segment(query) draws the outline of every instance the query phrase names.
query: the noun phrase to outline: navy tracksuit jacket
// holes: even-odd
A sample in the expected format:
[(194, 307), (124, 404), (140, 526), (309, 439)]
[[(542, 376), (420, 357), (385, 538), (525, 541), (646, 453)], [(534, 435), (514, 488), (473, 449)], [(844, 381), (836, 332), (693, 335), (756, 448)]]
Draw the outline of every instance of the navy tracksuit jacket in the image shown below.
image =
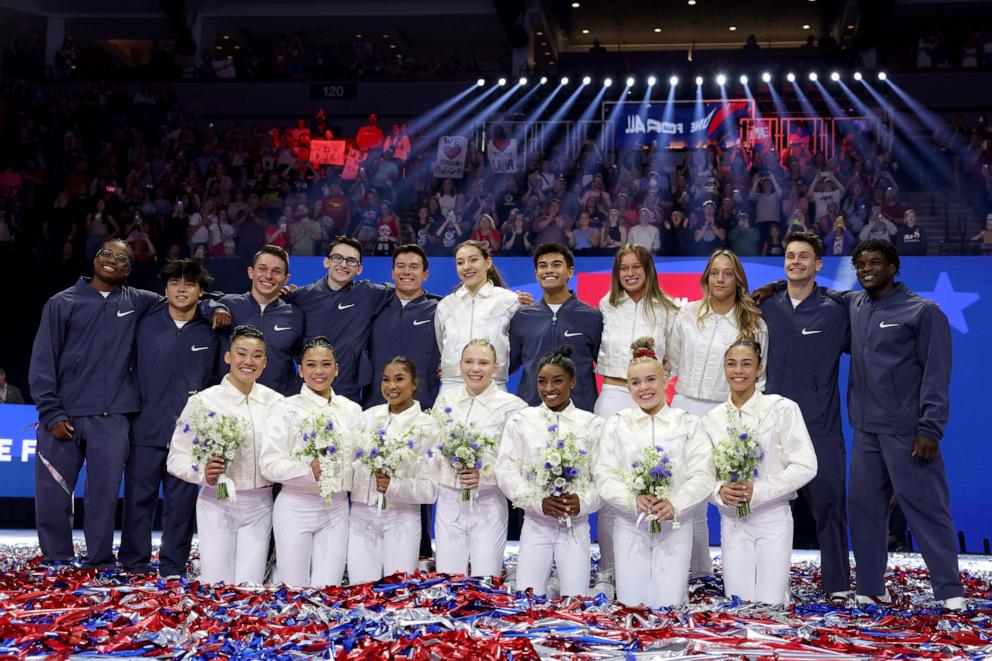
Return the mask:
[(372, 365), (372, 379), (363, 402), (365, 408), (385, 403), (378, 381), (388, 360), (402, 354), (410, 358), (416, 363), (420, 384), (415, 397), (424, 409), (431, 408), (439, 391), (440, 383), (438, 368), (440, 364), (440, 350), (436, 341), (434, 321), (436, 308), (440, 298), (428, 293), (408, 302), (404, 306), (394, 293), (390, 297), (387, 304), (372, 322), (369, 354)]
[(541, 400), (537, 390), (537, 367), (542, 358), (561, 345), (568, 344), (573, 348), (571, 357), (577, 368), (577, 384), (571, 398), (578, 408), (592, 412), (597, 398), (597, 391), (593, 365), (598, 356), (602, 335), (603, 319), (600, 311), (581, 301), (573, 295), (554, 313), (543, 299), (518, 310), (511, 321), (509, 329), (510, 355), (510, 374), (522, 365), (524, 369), (516, 395), (532, 406), (540, 404)]

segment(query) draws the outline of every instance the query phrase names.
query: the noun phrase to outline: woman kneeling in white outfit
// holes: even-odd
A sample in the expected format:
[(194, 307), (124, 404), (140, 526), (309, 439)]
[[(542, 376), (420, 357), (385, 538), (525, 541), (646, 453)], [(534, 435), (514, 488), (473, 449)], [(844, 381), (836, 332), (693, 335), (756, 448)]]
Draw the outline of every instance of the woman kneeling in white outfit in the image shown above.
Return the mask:
[[(653, 351), (654, 339), (645, 336), (632, 343), (633, 357), (627, 370), (627, 385), (636, 406), (616, 414), (607, 421), (596, 456), (594, 474), (602, 499), (617, 510), (613, 539), (616, 556), (617, 599), (628, 604), (646, 604), (654, 608), (672, 606), (686, 602), (693, 534), (691, 510), (710, 495), (715, 484), (709, 441), (698, 418), (684, 411), (666, 406), (664, 389), (669, 375)], [(670, 474), (669, 485), (650, 495), (636, 476), (656, 468), (658, 477)], [(647, 453), (655, 453), (649, 463)]]
[(334, 351), (327, 337), (317, 336), (304, 345), (300, 360), (299, 372), (304, 381), (300, 393), (277, 403), (270, 411), (260, 457), (260, 470), (267, 479), (283, 484), (272, 511), (278, 574), (285, 584), (298, 587), (341, 586), (344, 574), (349, 528), (349, 511), (347, 479), (354, 450), (354, 431), (360, 428), (362, 411), (359, 405), (333, 392), (332, 384), (339, 371)]
[(442, 443), (450, 443), (450, 434), (457, 434), (467, 429), (486, 437), (491, 443), (491, 449), (483, 453), (478, 466), (466, 466), (457, 471), (439, 450), (433, 452), (434, 476), (439, 485), (435, 522), (436, 546), (436, 568), (438, 572), (457, 574), (471, 574), (477, 576), (497, 576), (501, 574), (507, 534), (508, 512), (507, 499), (499, 489), (493, 471), (504, 426), (509, 415), (527, 406), (523, 400), (498, 388), (493, 377), (499, 368), (493, 343), (485, 339), (473, 339), (462, 350), (460, 366), (464, 384), (441, 391), (435, 403), (434, 412), (442, 427)]
[[(426, 479), (426, 451), (438, 442), (438, 428), (433, 419), (422, 411), (414, 396), (419, 384), (415, 362), (404, 356), (397, 356), (385, 365), (380, 383), (381, 391), (387, 403), (364, 411), (361, 434), (366, 438), (373, 434), (385, 440), (403, 438), (411, 439), (415, 458), (403, 465), (395, 476), (372, 472), (368, 467), (357, 463), (353, 464), (351, 491), (352, 504), (347, 558), (349, 583), (355, 584), (378, 580), (383, 576), (398, 572), (410, 573), (416, 569), (421, 535), (420, 505), (436, 502), (437, 484), (431, 479)], [(356, 439), (356, 445), (362, 445), (362, 439)]]
[[(570, 358), (571, 348), (565, 344), (540, 360), (536, 385), (543, 404), (521, 410), (510, 417), (504, 430), (496, 470), (500, 488), (525, 514), (521, 535), (516, 578), (516, 590), (532, 589), (536, 595), (545, 595), (553, 564), (557, 567), (562, 597), (588, 594), (591, 568), (589, 514), (599, 509), (600, 500), (591, 475), (591, 461), (602, 431), (603, 419), (577, 408), (571, 401), (571, 394), (576, 385), (576, 366)], [(556, 465), (562, 468), (560, 495), (550, 495), (541, 468), (549, 469)], [(550, 449), (555, 458), (547, 456)]]
[[(203, 486), (198, 496), (196, 512), (201, 567), (200, 580), (206, 583), (263, 583), (272, 521), (272, 484), (260, 473), (257, 458), (267, 413), (271, 406), (283, 398), (280, 394), (256, 382), (267, 364), (263, 332), (251, 326), (238, 326), (233, 330), (230, 347), (223, 358), (231, 368), (220, 384), (191, 396), (181, 414), (172, 438), (167, 464), (168, 471), (177, 478)], [(241, 428), (245, 440), (227, 463), (222, 457), (211, 457), (202, 469), (193, 455), (194, 447), (206, 441), (198, 437), (195, 420), (202, 414), (216, 420), (227, 417), (234, 418)], [(219, 499), (219, 493), (225, 489), (229, 496)]]
[[(726, 595), (763, 603), (786, 604), (789, 600), (789, 584), (793, 531), (793, 522), (789, 501), (795, 498), (798, 490), (815, 476), (817, 469), (815, 452), (800, 410), (795, 402), (777, 395), (765, 395), (755, 388), (762, 367), (760, 344), (747, 340), (738, 340), (726, 351), (723, 370), (732, 392), (726, 403), (713, 409), (703, 420), (703, 425), (717, 451), (722, 441), (735, 442), (742, 433), (750, 434), (761, 449), (756, 478), (719, 482), (714, 492), (714, 501), (720, 511), (723, 575)], [(740, 517), (738, 507), (749, 503), (750, 513)]]

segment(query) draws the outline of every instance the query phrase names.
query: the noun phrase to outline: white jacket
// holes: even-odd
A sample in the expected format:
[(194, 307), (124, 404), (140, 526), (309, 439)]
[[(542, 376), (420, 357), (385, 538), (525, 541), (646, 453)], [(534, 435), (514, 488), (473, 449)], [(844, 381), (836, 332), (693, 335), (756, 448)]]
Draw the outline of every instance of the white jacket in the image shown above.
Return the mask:
[[(711, 311), (704, 319), (701, 329), (697, 321), (702, 300), (689, 303), (679, 310), (674, 323), (667, 355), (672, 376), (678, 376), (676, 392), (684, 396), (717, 402), (725, 400), (729, 395), (730, 390), (725, 377), (723, 365), (725, 351), (739, 338), (735, 307), (723, 316)], [(767, 327), (763, 319), (759, 319), (758, 341), (762, 350), (762, 364), (768, 364), (768, 336)], [(758, 379), (758, 389), (764, 391), (764, 373)]]
[(604, 324), (601, 344), (597, 361), (596, 372), (603, 376), (626, 379), (628, 366), (632, 356), (631, 343), (640, 337), (649, 336), (655, 339), (655, 350), (659, 360), (664, 358), (668, 350), (671, 332), (677, 312), (659, 305), (649, 306), (644, 298), (636, 302), (625, 293), (621, 293), (619, 303), (616, 307), (610, 305), (610, 294), (604, 295), (599, 304), (599, 309), (602, 315)]
[[(796, 491), (814, 478), (817, 471), (816, 455), (799, 406), (794, 402), (778, 395), (766, 395), (758, 391), (739, 409), (728, 399), (726, 403), (715, 408), (703, 418), (703, 425), (713, 445), (727, 437), (729, 425), (748, 428), (756, 435), (756, 440), (764, 451), (764, 457), (758, 468), (758, 476), (753, 482), (753, 493), (750, 503), (751, 510), (756, 511), (766, 505), (789, 501), (796, 497)], [(719, 489), (726, 483), (717, 483), (713, 491), (712, 500), (725, 513), (736, 515), (736, 508), (728, 508), (719, 497)]]
[(669, 458), (672, 475), (668, 499), (674, 507), (676, 521), (690, 508), (710, 497), (715, 483), (710, 442), (698, 418), (682, 410), (665, 406), (653, 417), (638, 407), (623, 410), (610, 418), (606, 423), (594, 462), (594, 476), (601, 496), (606, 503), (632, 518), (636, 516), (636, 492), (627, 479), (633, 471), (632, 463), (641, 461), (644, 450), (652, 445), (662, 448)]
[[(368, 435), (383, 427), (389, 435), (400, 434), (410, 427), (415, 430), (416, 438), (414, 449), (418, 457), (416, 466), (411, 467), (407, 477), (392, 478), (385, 494), (388, 509), (414, 509), (416, 505), (434, 503), (437, 498), (437, 483), (428, 477), (426, 451), (438, 443), (439, 434), (437, 425), (431, 416), (423, 412), (418, 401), (412, 406), (397, 414), (390, 413), (388, 404), (375, 406), (362, 413), (362, 426), (358, 434)], [(352, 502), (359, 502), (372, 506), (377, 506), (379, 493), (375, 486), (375, 479), (366, 467), (353, 465), (350, 489)], [(422, 477), (409, 477), (415, 475)]]
[(297, 454), (306, 444), (303, 440), (299, 425), (314, 415), (327, 415), (343, 437), (336, 451), (340, 462), (340, 479), (336, 480), (335, 492), (346, 492), (354, 453), (354, 433), (362, 427), (362, 411), (359, 405), (344, 397), (332, 393), (330, 401), (317, 394), (304, 384), (301, 388), (300, 394), (289, 397), (275, 404), (269, 411), (259, 459), (261, 472), (265, 478), (273, 482), (281, 483), (284, 490), (317, 495), (320, 489), (311, 469), (312, 457), (302, 457)]
[(472, 296), (463, 285), (441, 300), (436, 307), (435, 330), (438, 345), (441, 352), (442, 383), (463, 383), (460, 367), (462, 350), (471, 339), (488, 339), (494, 346), (498, 362), (498, 371), (493, 377), (498, 384), (503, 384), (507, 381), (510, 356), (509, 343), (509, 323), (520, 306), (516, 293), (504, 288), (494, 286), (490, 280)]
[[(527, 408), (527, 403), (516, 396), (499, 389), (494, 382), (477, 396), (470, 395), (465, 387), (455, 387), (444, 390), (438, 395), (434, 407), (435, 411), (442, 412), (447, 408), (452, 409), (450, 414), (456, 422), (472, 426), (480, 433), (494, 439), (497, 446), (486, 460), (494, 468), (505, 424), (509, 416), (516, 411)], [(446, 459), (436, 452), (434, 459), (431, 463), (433, 477), (440, 485), (460, 489), (457, 474)], [(480, 475), (479, 490), (497, 486), (495, 475), (491, 473)]]
[(580, 447), (589, 453), (590, 467), (584, 476), (588, 482), (587, 486), (574, 492), (578, 497), (580, 505), (579, 516), (585, 516), (600, 509), (601, 501), (591, 475), (591, 465), (602, 432), (604, 421), (596, 415), (580, 409), (571, 403), (561, 412), (552, 411), (543, 403), (536, 407), (528, 407), (511, 415), (504, 429), (496, 466), (496, 476), (500, 488), (515, 506), (525, 510), (528, 516), (546, 517), (542, 509), (543, 496), (539, 486), (526, 478), (527, 469), (541, 460), (541, 456), (551, 435), (548, 429), (550, 425), (558, 425), (557, 437), (562, 437), (573, 432)]
[(167, 462), (168, 472), (179, 479), (199, 485), (206, 485), (202, 467), (198, 470), (193, 470), (194, 462), (192, 448), (195, 433), (190, 424), (194, 412), (201, 406), (222, 415), (235, 415), (247, 423), (247, 440), (237, 451), (235, 457), (223, 474), (233, 482), (235, 491), (269, 487), (272, 483), (261, 474), (259, 458), (268, 410), (284, 398), (279, 393), (258, 383), (254, 384), (247, 397), (231, 383), (229, 376), (225, 376), (220, 384), (199, 392), (191, 396), (179, 417), (171, 441)]

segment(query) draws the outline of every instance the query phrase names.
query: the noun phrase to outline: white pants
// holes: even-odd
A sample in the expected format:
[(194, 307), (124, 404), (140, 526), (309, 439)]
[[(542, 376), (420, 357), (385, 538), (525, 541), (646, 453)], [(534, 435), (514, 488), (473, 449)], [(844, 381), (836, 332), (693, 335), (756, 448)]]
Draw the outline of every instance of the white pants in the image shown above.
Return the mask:
[(671, 522), (662, 522), (662, 530), (658, 533), (650, 533), (648, 521), (642, 521), (640, 527), (635, 527), (636, 519), (634, 515), (624, 513), (617, 515), (614, 532), (614, 543), (616, 550), (616, 576), (617, 600), (629, 605), (645, 604), (653, 608), (668, 607), (685, 603), (688, 598), (689, 567), (693, 536), (691, 521), (681, 522), (681, 528), (674, 529)]
[(789, 600), (789, 585), (793, 530), (792, 514), (788, 501), (766, 506), (742, 518), (737, 516), (735, 512), (728, 514), (721, 512), (721, 546), (725, 592), (728, 597), (736, 595), (745, 600), (773, 604), (787, 604)]
[[(616, 513), (610, 506), (604, 503), (603, 507), (598, 511), (596, 520), (597, 538), (600, 550), (599, 572), (613, 572), (615, 568), (613, 541), (614, 524)], [(625, 386), (604, 383), (600, 394), (594, 406), (594, 413), (605, 420), (619, 412), (636, 406), (629, 391)]]
[(561, 597), (589, 594), (591, 560), (590, 555), (590, 528), (587, 516), (573, 516), (571, 530), (552, 517), (526, 515), (522, 527), (518, 559), (515, 590), (523, 591), (531, 587), (536, 595), (545, 595), (553, 564), (557, 568)]
[(276, 499), (273, 511), (273, 526), (276, 548), (277, 569), (281, 581), (288, 585), (296, 587), (310, 587), (339, 586), (342, 582), (346, 559), (349, 530), (349, 508), (347, 492), (335, 493), (329, 506), (320, 495), (292, 491), (284, 488)]
[(404, 503), (390, 503), (386, 510), (381, 510), (377, 507), (353, 502), (350, 516), (347, 561), (350, 585), (375, 581), (397, 572), (411, 573), (417, 568), (421, 533), (420, 506)]
[(271, 488), (238, 490), (236, 494), (237, 501), (217, 499), (217, 489), (212, 487), (204, 487), (198, 495), (196, 513), (200, 555), (201, 581), (210, 584), (220, 582), (238, 584), (247, 582), (260, 584), (264, 581), (272, 522), (273, 501)]
[(501, 576), (507, 534), (508, 514), (507, 499), (497, 487), (491, 487), (475, 492), (472, 502), (461, 500), (461, 488), (453, 488), (441, 485), (439, 491), (435, 514), (436, 566), (437, 572), (468, 575), (470, 565), (472, 576)]
[[(692, 577), (713, 575), (712, 559), (709, 550), (709, 537), (708, 516), (710, 508), (709, 504), (704, 501), (692, 509), (693, 533), (694, 534), (690, 570)], [(722, 402), (692, 398), (676, 393), (670, 405), (674, 408), (680, 408), (700, 418), (706, 415)]]

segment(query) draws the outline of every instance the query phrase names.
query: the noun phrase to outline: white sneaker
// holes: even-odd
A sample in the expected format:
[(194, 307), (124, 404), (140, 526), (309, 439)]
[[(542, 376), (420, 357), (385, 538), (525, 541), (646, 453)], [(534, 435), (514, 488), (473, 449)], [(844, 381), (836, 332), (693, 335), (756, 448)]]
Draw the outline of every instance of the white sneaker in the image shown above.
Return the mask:
[(862, 595), (860, 594), (856, 595), (856, 603), (859, 605), (892, 605), (892, 596), (886, 588), (884, 594), (876, 596), (877, 595)]
[(850, 590), (844, 591), (837, 591), (829, 593), (828, 598), (829, 602), (840, 603), (845, 603), (854, 597), (854, 592)]
[(608, 600), (613, 601), (615, 598), (614, 578), (612, 572), (605, 571), (596, 573), (596, 579), (592, 594), (604, 594)]
[(962, 611), (966, 609), (967, 605), (964, 598), (959, 596), (960, 597), (954, 597), (943, 600), (942, 605), (945, 610), (952, 611)]

